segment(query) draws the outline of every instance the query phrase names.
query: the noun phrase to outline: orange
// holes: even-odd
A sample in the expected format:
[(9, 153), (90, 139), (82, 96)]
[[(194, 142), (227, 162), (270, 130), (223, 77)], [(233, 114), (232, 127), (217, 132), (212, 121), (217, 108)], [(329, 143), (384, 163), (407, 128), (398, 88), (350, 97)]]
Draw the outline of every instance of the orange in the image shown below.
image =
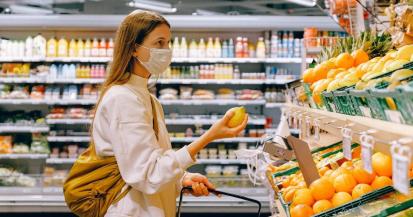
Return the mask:
[(349, 202), (353, 200), (352, 196), (349, 193), (345, 192), (339, 192), (335, 194), (331, 200), (333, 207), (337, 207), (341, 205)]
[(336, 191), (337, 192), (346, 192), (351, 193), (353, 189), (357, 184), (356, 180), (354, 178), (351, 174), (342, 174), (338, 176), (335, 179), (333, 184)]
[(348, 52), (340, 54), (336, 59), (335, 62), (337, 68), (343, 68), (348, 69), (354, 66), (354, 60), (352, 56), (348, 53), (346, 53)]
[(284, 196), (284, 200), (288, 203), (292, 202), (295, 192), (300, 188), (297, 188), (293, 187), (293, 188), (286, 190)]
[(290, 185), (290, 181), (287, 177), (287, 179), (284, 179), (282, 182), (282, 187), (285, 188), (289, 186)]
[(360, 49), (353, 51), (351, 55), (353, 57), (354, 61), (354, 66), (357, 66), (368, 61), (369, 60), (369, 56), (368, 55), (364, 50)]
[(313, 215), (314, 214), (313, 209), (309, 206), (305, 204), (301, 204), (294, 206), (290, 211), (290, 216), (293, 217), (309, 217)]
[(320, 213), (322, 212), (330, 209), (334, 207), (333, 206), (332, 203), (328, 200), (320, 200), (316, 202), (313, 206), (313, 210), (316, 215), (316, 213)]
[(375, 172), (380, 176), (384, 176), (391, 177), (392, 175), (392, 159), (387, 155), (380, 152), (376, 152), (378, 153), (373, 154), (372, 159), (372, 167)]
[(387, 186), (391, 186), (393, 184), (391, 179), (389, 177), (385, 176), (376, 176), (376, 177), (372, 183), (371, 186), (374, 189), (380, 189)]
[(348, 168), (353, 166), (353, 162), (351, 161), (347, 161), (343, 163), (342, 163), (340, 167), (343, 168)]
[(366, 184), (359, 184), (355, 186), (352, 192), (352, 196), (354, 200), (355, 199), (362, 196), (363, 195), (368, 193), (372, 191), (373, 191), (373, 189), (370, 185)]
[(330, 59), (322, 63), (323, 64), (327, 67), (328, 70), (326, 71), (332, 70), (330, 69), (334, 69), (336, 68), (335, 63), (335, 59), (333, 58), (331, 59)]
[(314, 69), (312, 68), (308, 68), (310, 69), (305, 70), (303, 74), (303, 82), (307, 83), (311, 83), (313, 82), (314, 74)]
[(350, 171), (341, 167), (339, 167), (339, 168), (332, 172), (329, 176), (329, 178), (328, 176), (330, 182), (333, 183), (334, 183), (335, 178), (342, 174), (347, 173), (348, 173), (349, 175)]
[(293, 205), (304, 204), (309, 205), (307, 206), (312, 206), (314, 203), (315, 202), (313, 197), (312, 196), (311, 192), (309, 189), (305, 188), (306, 189), (300, 189), (295, 192), (292, 202)]
[(326, 172), (331, 169), (328, 168), (330, 167), (323, 166), (325, 167), (320, 168), (318, 171), (320, 175), (320, 176), (324, 176), (325, 172)]
[(326, 178), (319, 178), (311, 183), (310, 188), (311, 193), (314, 199), (317, 200), (321, 200), (325, 199), (328, 200), (332, 198), (335, 192), (335, 189), (332, 183)]
[(327, 72), (328, 74), (329, 68), (326, 66), (327, 65), (322, 63), (322, 64), (317, 65), (314, 69), (314, 77), (313, 82), (323, 79), (327, 77)]
[(353, 159), (360, 158), (361, 152), (361, 146), (359, 146), (355, 148), (352, 150), (352, 157)]
[(362, 165), (356, 165), (352, 171), (352, 174), (353, 176), (359, 184), (371, 184), (374, 180), (376, 176), (377, 175), (373, 172), (372, 174), (369, 173), (360, 166)]

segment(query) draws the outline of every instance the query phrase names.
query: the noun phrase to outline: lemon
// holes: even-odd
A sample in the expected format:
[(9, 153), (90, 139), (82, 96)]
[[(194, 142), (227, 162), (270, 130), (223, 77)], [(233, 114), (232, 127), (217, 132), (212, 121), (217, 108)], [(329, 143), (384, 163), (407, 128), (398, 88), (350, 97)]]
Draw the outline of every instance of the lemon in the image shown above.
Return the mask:
[(243, 107), (235, 107), (234, 112), (235, 113), (233, 117), (229, 120), (228, 125), (228, 127), (233, 128), (238, 126), (241, 125), (245, 118), (246, 114), (246, 109)]

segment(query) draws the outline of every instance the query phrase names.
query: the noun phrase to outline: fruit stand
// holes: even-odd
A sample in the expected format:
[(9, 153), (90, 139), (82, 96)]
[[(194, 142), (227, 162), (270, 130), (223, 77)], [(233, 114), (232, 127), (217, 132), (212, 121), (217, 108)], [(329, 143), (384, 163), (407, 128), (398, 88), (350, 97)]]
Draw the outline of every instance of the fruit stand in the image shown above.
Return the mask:
[[(297, 163), (300, 153), (291, 145), (295, 155), (284, 164), (280, 164), (275, 161), (268, 164), (266, 175), (269, 185), (274, 192), (274, 204), (281, 216), (301, 217), (310, 216), (411, 216), (413, 212), (412, 206), (413, 202), (413, 86), (413, 43), (402, 41), (390, 31), (376, 33), (358, 30), (358, 34), (347, 37), (331, 39), (327, 46), (323, 46), (315, 62), (306, 68), (302, 75), (302, 81), (290, 85), (286, 91), (287, 103), (283, 112), (287, 127), (298, 133), (298, 137), (309, 150), (313, 162), (305, 164)], [(396, 17), (391, 29), (394, 30), (397, 23), (405, 28), (398, 28), (408, 35), (410, 30), (404, 23), (411, 13), (411, 7), (404, 10), (402, 18)], [(318, 172), (317, 179), (309, 181), (306, 177), (306, 170), (314, 163)], [(279, 157), (276, 152), (266, 151), (274, 157)], [(391, 9), (402, 6), (394, 4)], [(337, 8), (331, 8), (337, 13)], [(274, 140), (275, 145), (280, 145)]]

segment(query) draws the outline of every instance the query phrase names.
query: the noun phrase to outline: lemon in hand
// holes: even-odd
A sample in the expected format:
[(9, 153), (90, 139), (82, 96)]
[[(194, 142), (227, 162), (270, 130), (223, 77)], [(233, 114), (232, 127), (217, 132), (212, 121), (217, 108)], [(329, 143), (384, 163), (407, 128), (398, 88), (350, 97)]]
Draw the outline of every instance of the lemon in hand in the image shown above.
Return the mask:
[(238, 126), (241, 125), (245, 118), (246, 114), (246, 109), (243, 107), (235, 107), (234, 110), (234, 116), (230, 119), (228, 123), (228, 127), (233, 128)]

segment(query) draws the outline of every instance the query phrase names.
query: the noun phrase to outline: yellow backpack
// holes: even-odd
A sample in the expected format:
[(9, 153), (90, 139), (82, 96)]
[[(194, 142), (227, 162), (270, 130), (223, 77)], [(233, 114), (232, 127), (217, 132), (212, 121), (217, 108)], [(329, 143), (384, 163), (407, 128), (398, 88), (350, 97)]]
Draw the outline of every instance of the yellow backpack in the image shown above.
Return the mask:
[[(122, 199), (130, 191), (131, 187), (129, 185), (122, 193), (122, 190), (126, 184), (122, 178), (115, 158), (114, 156), (108, 157), (99, 157), (96, 153), (92, 136), (92, 141), (84, 153), (81, 154), (72, 167), (63, 187), (65, 200), (70, 210), (75, 214), (82, 217), (103, 217), (106, 213), (110, 205), (115, 203)], [(158, 124), (152, 94), (151, 96), (152, 110), (154, 119), (153, 120), (153, 126), (157, 139), (158, 137)]]

